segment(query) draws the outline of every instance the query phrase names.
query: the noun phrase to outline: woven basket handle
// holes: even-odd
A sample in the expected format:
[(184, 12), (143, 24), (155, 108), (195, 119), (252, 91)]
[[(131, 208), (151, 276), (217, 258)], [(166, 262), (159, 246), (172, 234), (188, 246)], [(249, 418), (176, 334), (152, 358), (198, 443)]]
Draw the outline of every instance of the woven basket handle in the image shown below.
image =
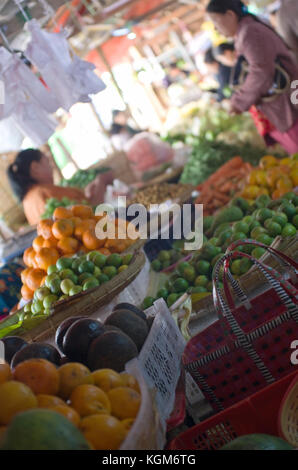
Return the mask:
[(261, 247), (270, 253), (278, 263), (287, 268), (291, 269), (291, 276), (292, 282), (296, 283), (298, 274), (298, 263), (294, 260), (280, 251), (273, 248), (273, 247), (265, 245), (255, 240), (247, 239), (243, 241), (239, 240), (234, 242), (227, 248), (226, 253), (233, 251), (240, 246), (245, 245), (253, 245), (257, 247)]

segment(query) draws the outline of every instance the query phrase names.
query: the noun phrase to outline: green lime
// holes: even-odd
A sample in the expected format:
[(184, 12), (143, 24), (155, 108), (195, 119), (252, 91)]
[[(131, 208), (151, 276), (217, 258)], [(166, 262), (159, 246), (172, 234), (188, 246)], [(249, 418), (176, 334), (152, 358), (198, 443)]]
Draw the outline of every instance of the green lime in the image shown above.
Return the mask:
[(297, 228), (298, 228), (298, 214), (294, 216), (292, 220), (292, 224)]
[(24, 307), (24, 312), (27, 313), (31, 313), (31, 311), (32, 301), (28, 302)]
[(282, 228), (285, 226), (288, 221), (288, 216), (287, 218), (286, 214), (279, 212), (272, 217), (272, 221), (279, 224)]
[(69, 295), (70, 290), (74, 287), (74, 283), (69, 279), (65, 279), (61, 282), (60, 287), (60, 288), (63, 294)]
[(218, 260), (222, 258), (224, 255), (224, 253), (221, 253), (219, 254), (212, 259), (211, 264), (211, 266), (213, 269)]
[(244, 232), (235, 232), (232, 236), (232, 242), (233, 242), (240, 240), (244, 240), (248, 237), (247, 236)]
[(220, 242), (220, 239), (218, 237), (214, 237), (210, 239), (209, 242), (210, 243), (215, 246), (218, 246)]
[(264, 225), (267, 230), (269, 235), (273, 237), (275, 237), (281, 234), (282, 230), (282, 229), (281, 225), (276, 222), (273, 221), (273, 219), (267, 219), (264, 224)]
[(49, 288), (50, 290), (51, 288), (51, 284), (53, 280), (58, 279), (56, 280), (60, 281), (60, 279), (57, 273), (53, 273), (49, 275), (46, 278), (45, 282), (45, 286)]
[(115, 276), (117, 275), (117, 268), (114, 266), (107, 266), (103, 268), (103, 274), (105, 274), (110, 278), (108, 279), (112, 279)]
[(133, 257), (133, 254), (129, 253), (129, 254), (124, 255), (122, 258), (123, 265), (128, 265), (126, 266), (130, 265), (131, 261)]
[(101, 253), (97, 253), (97, 255), (98, 256), (94, 257), (93, 262), (95, 265), (96, 266), (100, 268), (103, 268), (106, 264), (107, 257)]
[(287, 223), (284, 227), (282, 231), (282, 237), (294, 236), (295, 235), (297, 231), (295, 226), (291, 224)]
[(231, 265), (231, 272), (236, 275), (240, 275), (241, 273), (241, 260), (239, 259), (234, 261), (233, 261)]
[[(221, 248), (215, 246), (209, 243), (206, 243), (203, 247), (201, 251), (201, 255), (204, 260), (211, 261), (215, 256), (221, 252)], [(203, 274), (205, 274), (204, 272)]]
[(180, 295), (176, 293), (172, 293), (168, 296), (167, 300), (167, 304), (169, 308), (170, 307), (178, 300), (179, 296)]
[(83, 285), (83, 291), (89, 290), (99, 286), (100, 285), (98, 280), (96, 278), (92, 277), (92, 278), (86, 280)]
[(109, 281), (109, 277), (107, 275), (103, 274), (99, 275), (97, 279), (100, 284), (100, 285), (105, 283)]
[(196, 272), (194, 267), (192, 266), (190, 266), (184, 270), (183, 277), (185, 279), (189, 282), (193, 282), (195, 280), (196, 276)]
[(255, 239), (259, 242), (264, 244), (265, 245), (266, 245), (270, 246), (273, 241), (273, 238), (272, 238), (268, 235), (265, 233), (261, 234)]
[(119, 267), (121, 268), (118, 269), (118, 273), (120, 273), (128, 269), (128, 266), (127, 265), (123, 265)]
[(83, 273), (78, 277), (78, 281), (80, 285), (84, 285), (82, 284), (88, 279), (94, 276), (90, 273)]
[(291, 202), (292, 202), (295, 197), (296, 196), (294, 192), (289, 192), (285, 194), (282, 197), (282, 199), (285, 199)]
[[(197, 262), (196, 267), (197, 274), (202, 275), (208, 275), (210, 271), (210, 268), (211, 266), (209, 262), (205, 260), (201, 260)], [(217, 255), (218, 254), (214, 255), (217, 256)]]
[(175, 293), (184, 292), (188, 289), (189, 285), (188, 281), (183, 278), (179, 278), (174, 281), (173, 286)]
[(92, 251), (88, 253), (87, 256), (87, 261), (90, 261), (94, 263), (94, 260), (98, 255), (99, 254), (98, 251)]
[(202, 293), (207, 292), (207, 288), (203, 286), (199, 285), (198, 286), (192, 287), (191, 290), (191, 294)]
[(74, 259), (71, 266), (71, 270), (76, 273), (78, 273), (78, 269), (80, 264), (81, 264), (81, 260), (79, 258), (75, 258), (77, 259)]
[(64, 269), (59, 272), (59, 276), (61, 280), (68, 279), (69, 277), (73, 275), (73, 271), (71, 269), (67, 268), (68, 269)]
[(189, 268), (190, 267), (192, 266), (187, 262), (181, 262), (180, 264), (179, 262), (177, 269), (179, 273), (183, 276), (185, 269)]
[(162, 267), (162, 266), (161, 262), (157, 259), (155, 260), (151, 263), (151, 268), (156, 272), (157, 272), (161, 271)]
[(58, 301), (58, 297), (56, 295), (50, 294), (43, 300), (43, 306), (45, 309), (49, 309), (54, 303)]
[(222, 233), (231, 228), (230, 225), (230, 223), (223, 223), (219, 225), (214, 232), (214, 237), (219, 237), (221, 234)]
[(262, 257), (266, 252), (266, 250), (265, 249), (260, 247), (256, 247), (256, 249), (255, 247), (251, 254), (254, 258), (258, 259)]
[(283, 202), (279, 208), (279, 212), (282, 212), (287, 215), (289, 221), (290, 220), (296, 215), (296, 210), (295, 205), (289, 202)]
[(122, 265), (123, 261), (122, 262), (122, 257), (118, 254), (116, 253), (109, 255), (106, 261), (106, 265), (108, 266), (112, 266), (118, 268)]
[(233, 224), (233, 232), (236, 233), (243, 233), (247, 235), (249, 232), (249, 224), (246, 223), (242, 221), (240, 221)]
[(167, 261), (163, 261), (162, 264), (162, 269), (165, 269), (171, 266), (171, 261), (169, 260), (165, 260)]
[(202, 287), (206, 287), (209, 281), (208, 277), (204, 275), (202, 275), (198, 276), (195, 280), (195, 286), (198, 287), (198, 286)]
[(71, 268), (72, 262), (73, 264), (73, 259), (71, 258), (66, 257), (62, 257), (58, 259), (56, 263), (56, 266), (59, 271), (66, 269)]
[(73, 296), (78, 294), (82, 292), (83, 289), (82, 286), (75, 285), (74, 288), (73, 286), (69, 292), (69, 296)]
[(59, 279), (53, 279), (50, 283), (49, 287), (52, 294), (59, 295), (61, 291), (60, 284), (61, 284), (61, 280)]
[(33, 300), (32, 304), (31, 309), (32, 314), (37, 314), (42, 313), (44, 309), (43, 302), (40, 300)]
[(233, 231), (232, 233), (232, 229), (228, 229), (220, 234), (219, 240), (220, 246), (223, 246), (229, 239), (230, 241)]
[(35, 291), (34, 296), (37, 300), (43, 301), (46, 296), (50, 294), (50, 292), (49, 288), (45, 287), (41, 287)]
[(159, 252), (158, 256), (158, 260), (162, 262), (165, 261), (170, 261), (171, 257), (170, 251), (163, 250)]
[(208, 292), (212, 292), (213, 288), (213, 282), (211, 281), (209, 281), (206, 287)]
[(242, 258), (240, 262), (240, 274), (244, 274), (252, 267), (253, 263), (252, 261), (247, 258)]
[(85, 273), (89, 273), (93, 274), (94, 272), (95, 264), (91, 262), (86, 260), (86, 261), (81, 262), (81, 264), (79, 266), (78, 270), (80, 274)]
[(250, 225), (249, 228), (251, 233), (253, 229), (259, 227), (261, 227), (260, 221), (259, 223), (257, 220), (253, 220)]
[(260, 222), (260, 223), (264, 223), (266, 219), (273, 217), (272, 216), (272, 212), (270, 209), (264, 208), (260, 208), (262, 209), (258, 209), (256, 213), (256, 220)]
[(271, 201), (271, 199), (269, 195), (263, 194), (257, 198), (255, 202), (257, 206), (261, 208), (262, 207), (266, 207)]
[(259, 236), (264, 233), (267, 233), (265, 228), (264, 228), (260, 226), (261, 227), (256, 227), (252, 230), (250, 234), (250, 238), (255, 239)]
[(155, 301), (155, 298), (151, 297), (146, 297), (143, 301), (142, 308), (145, 310), (151, 307), (151, 305), (152, 307)]
[(238, 247), (237, 246), (237, 250), (247, 254), (251, 254), (252, 250), (253, 252), (254, 246), (255, 245), (251, 245), (250, 244), (246, 245), (242, 245)]
[(58, 271), (58, 269), (56, 265), (52, 265), (48, 267), (47, 271), (47, 275), (54, 274), (52, 273), (57, 273)]
[(161, 288), (157, 293), (157, 298), (164, 298), (164, 300), (167, 300), (167, 298), (169, 295), (169, 291), (165, 288)]
[(100, 268), (96, 266), (95, 266), (93, 274), (93, 276), (97, 278), (98, 276), (102, 274), (102, 272)]
[[(242, 221), (243, 222), (249, 226), (250, 228), (251, 223), (254, 221), (253, 216), (249, 215), (247, 216), (245, 216)], [(244, 230), (239, 230), (242, 231)]]

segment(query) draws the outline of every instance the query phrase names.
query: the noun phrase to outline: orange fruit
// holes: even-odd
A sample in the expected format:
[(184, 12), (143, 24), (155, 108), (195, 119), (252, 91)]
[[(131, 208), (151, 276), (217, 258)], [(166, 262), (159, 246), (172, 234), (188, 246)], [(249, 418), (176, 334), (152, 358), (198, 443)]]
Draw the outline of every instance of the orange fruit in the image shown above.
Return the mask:
[(21, 273), (21, 280), (23, 284), (26, 284), (27, 275), (28, 275), (32, 268), (28, 268), (24, 269)]
[(7, 381), (12, 379), (12, 373), (10, 367), (8, 363), (0, 363), (0, 384), (1, 384)]
[(98, 386), (100, 388), (104, 391), (107, 392), (113, 388), (117, 387), (121, 387), (123, 384), (121, 377), (121, 375), (111, 369), (101, 369), (92, 373), (92, 376), (94, 381), (94, 385)]
[(36, 253), (40, 251), (43, 246), (44, 241), (45, 241), (43, 237), (41, 236), (37, 236), (33, 241), (33, 245), (32, 243), (33, 249), (34, 249)]
[(56, 220), (67, 219), (71, 218), (73, 216), (72, 211), (64, 207), (59, 207), (57, 208), (56, 208), (53, 214), (53, 218)]
[(42, 248), (36, 255), (35, 259), (38, 264), (39, 268), (45, 270), (43, 271), (47, 271), (48, 267), (55, 264), (59, 258), (60, 257), (58, 251), (54, 248)]
[(90, 251), (95, 250), (103, 246), (105, 242), (104, 240), (100, 240), (96, 237), (95, 232), (94, 230), (89, 230), (83, 233), (83, 235), (82, 240), (85, 247)]
[(119, 387), (111, 390), (107, 393), (111, 404), (112, 411), (112, 415), (122, 420), (130, 418), (134, 418), (137, 416), (141, 402), (141, 395), (136, 390), (126, 387)]
[(69, 237), (73, 234), (74, 228), (73, 223), (71, 220), (67, 219), (61, 219), (56, 221), (53, 225), (52, 229), (52, 233), (55, 238), (59, 240), (65, 237)]
[(28, 286), (24, 284), (21, 289), (21, 294), (22, 298), (26, 301), (28, 301), (32, 300), (34, 295), (34, 291), (30, 289), (29, 288)]
[(73, 362), (62, 365), (58, 370), (60, 378), (60, 385), (58, 395), (64, 399), (68, 399), (75, 388), (80, 385), (85, 384), (93, 384), (94, 380), (89, 369), (81, 363), (77, 363)]
[(294, 186), (294, 187), (298, 186), (298, 166), (297, 168), (293, 168), (290, 173), (290, 175), (289, 175), (291, 179)]
[(57, 246), (60, 251), (64, 254), (69, 254), (76, 253), (78, 249), (79, 245), (79, 241), (74, 238), (70, 237), (64, 237), (60, 239)]
[(54, 364), (44, 359), (34, 358), (22, 362), (17, 365), (13, 372), (14, 379), (25, 384), (32, 389), (35, 394), (39, 394), (56, 395), (59, 389), (59, 379), (60, 379), (58, 371)]
[(65, 403), (62, 399), (58, 397), (53, 395), (41, 394), (37, 394), (36, 396), (38, 403), (38, 407), (41, 408), (52, 408), (59, 405), (65, 405)]
[(287, 176), (285, 175), (281, 177), (280, 177), (277, 182), (276, 185), (276, 189), (284, 190), (288, 190), (289, 191), (293, 188), (293, 184), (291, 179)]
[(126, 437), (127, 432), (121, 421), (112, 416), (101, 414), (99, 414), (86, 417), (82, 419), (79, 428), (87, 440), (95, 450), (117, 450)]
[(73, 216), (73, 217), (68, 220), (71, 220), (75, 229), (77, 227), (81, 224), (82, 224), (82, 219), (79, 217), (77, 217)]
[(51, 406), (51, 410), (55, 411), (61, 414), (70, 421), (71, 421), (73, 425), (78, 426), (80, 422), (80, 415), (74, 409), (69, 406), (65, 404), (61, 405), (59, 405), (52, 407)]
[(71, 406), (79, 413), (81, 417), (88, 416), (94, 414), (110, 414), (111, 409), (111, 405), (108, 397), (106, 393), (99, 388), (93, 385), (86, 384), (80, 385), (73, 390), (70, 397)]
[(78, 217), (82, 219), (88, 219), (92, 217), (93, 217), (93, 211), (91, 207), (90, 206), (82, 205), (76, 205), (71, 208), (71, 211), (73, 215), (73, 216)]
[(56, 248), (57, 246), (58, 240), (52, 235), (50, 238), (46, 239), (45, 240), (43, 243), (43, 248)]
[(278, 161), (275, 156), (267, 155), (261, 158), (259, 164), (260, 168), (266, 170), (272, 167), (275, 167), (278, 163)]
[(35, 254), (36, 254), (34, 249), (32, 248), (34, 247), (29, 247), (24, 251), (23, 260), (26, 266), (31, 267), (33, 267), (33, 262), (35, 258)]
[(47, 273), (43, 270), (39, 268), (35, 269), (33, 269), (28, 273), (27, 278), (27, 286), (30, 290), (34, 291), (40, 287), (43, 279), (46, 274)]
[(12, 380), (13, 381), (8, 381), (0, 385), (0, 423), (4, 425), (8, 424), (15, 415), (20, 412), (37, 407), (37, 400), (34, 394), (30, 388), (23, 383)]
[(39, 222), (37, 226), (37, 233), (38, 235), (43, 237), (46, 240), (50, 239), (52, 236), (52, 228), (54, 221), (53, 223), (52, 219), (44, 219)]
[(122, 383), (122, 386), (134, 389), (135, 390), (140, 393), (140, 388), (138, 383), (136, 379), (133, 375), (126, 373), (121, 373), (120, 375)]
[(134, 419), (130, 418), (128, 419), (122, 420), (121, 422), (127, 431), (129, 431), (133, 425), (135, 421)]

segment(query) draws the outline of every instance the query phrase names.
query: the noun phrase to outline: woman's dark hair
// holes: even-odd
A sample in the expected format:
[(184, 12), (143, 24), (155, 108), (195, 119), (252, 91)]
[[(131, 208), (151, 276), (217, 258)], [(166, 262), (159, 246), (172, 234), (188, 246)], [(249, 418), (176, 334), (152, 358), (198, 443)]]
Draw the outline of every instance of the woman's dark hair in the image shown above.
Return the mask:
[(32, 149), (28, 149), (20, 152), (17, 156), (13, 164), (10, 165), (7, 170), (7, 174), (12, 190), (18, 199), (22, 201), (29, 190), (31, 186), (37, 183), (30, 175), (31, 162), (36, 161), (40, 161), (43, 155), (39, 150)]
[(213, 49), (211, 48), (207, 50), (204, 57), (204, 61), (206, 64), (210, 64), (217, 63), (217, 61), (214, 56)]
[(215, 51), (215, 57), (220, 55), (224, 55), (225, 52), (228, 51), (234, 52), (235, 50), (234, 44), (232, 43), (223, 43), (216, 47)]
[(249, 14), (248, 10), (246, 6), (242, 1), (238, 0), (211, 0), (209, 4), (208, 3), (207, 12), (210, 13), (214, 13), (225, 14), (227, 11), (231, 10), (239, 17), (237, 18), (242, 18), (248, 15)]

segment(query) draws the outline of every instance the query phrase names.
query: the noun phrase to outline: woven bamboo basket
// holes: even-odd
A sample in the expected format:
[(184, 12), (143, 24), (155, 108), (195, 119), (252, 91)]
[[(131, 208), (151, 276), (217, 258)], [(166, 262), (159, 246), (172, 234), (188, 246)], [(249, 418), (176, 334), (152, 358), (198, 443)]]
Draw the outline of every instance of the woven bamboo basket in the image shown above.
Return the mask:
[(57, 328), (61, 322), (70, 316), (89, 316), (96, 312), (98, 309), (111, 302), (115, 296), (125, 289), (137, 276), (142, 269), (145, 263), (145, 256), (141, 250), (135, 252), (130, 265), (126, 270), (118, 274), (117, 276), (101, 286), (95, 288), (81, 293), (63, 301), (56, 303), (51, 315), (31, 329), (26, 331), (25, 327), (13, 333), (29, 342), (44, 341), (54, 336)]
[[(264, 281), (264, 278), (260, 271), (254, 266), (247, 272), (239, 278), (241, 285), (248, 296), (256, 295), (262, 292), (267, 285)], [(280, 236), (276, 238), (271, 246), (296, 260), (298, 256), (298, 235), (282, 240)], [(191, 317), (191, 322), (196, 320), (202, 316), (213, 316), (215, 312), (212, 295), (210, 295), (193, 304), (193, 311), (197, 313)], [(283, 274), (287, 271), (278, 261), (267, 252), (259, 259), (265, 264), (275, 269)]]

